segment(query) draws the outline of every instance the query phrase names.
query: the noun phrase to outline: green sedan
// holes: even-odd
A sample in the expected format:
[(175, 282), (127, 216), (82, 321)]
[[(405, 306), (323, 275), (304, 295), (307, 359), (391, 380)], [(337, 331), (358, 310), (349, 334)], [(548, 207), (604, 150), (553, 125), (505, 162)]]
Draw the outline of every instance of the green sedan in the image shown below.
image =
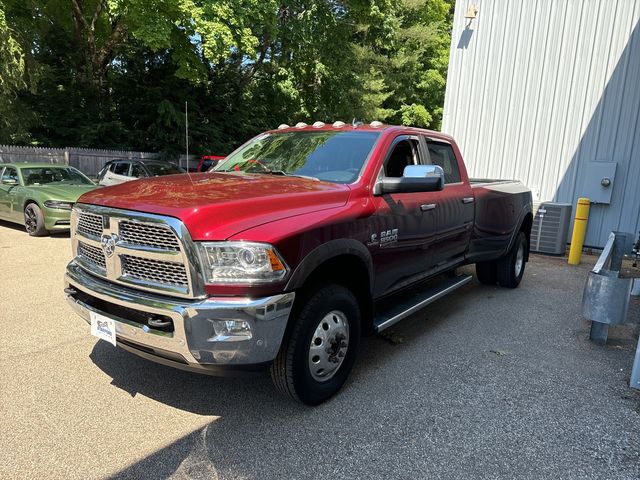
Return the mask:
[(38, 163), (24, 163), (10, 164), (0, 164), (0, 219), (25, 225), (27, 232), (32, 236), (43, 236), (49, 232), (70, 229), (70, 214), (73, 205), (82, 194), (98, 187), (91, 180), (75, 168), (64, 165), (57, 165)]

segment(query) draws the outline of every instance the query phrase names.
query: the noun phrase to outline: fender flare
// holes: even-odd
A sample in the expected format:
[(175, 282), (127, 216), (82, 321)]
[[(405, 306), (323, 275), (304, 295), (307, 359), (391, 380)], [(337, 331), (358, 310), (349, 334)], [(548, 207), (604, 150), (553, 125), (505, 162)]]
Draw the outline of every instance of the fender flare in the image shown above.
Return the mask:
[[(514, 230), (509, 241), (508, 246), (504, 254), (509, 253), (512, 248), (518, 235), (521, 230), (525, 220), (528, 214), (531, 214), (533, 218), (533, 213), (530, 205), (527, 204), (523, 209), (517, 223), (517, 227)], [(528, 245), (526, 256), (528, 261), (528, 257), (530, 245)], [(530, 239), (528, 239), (529, 244), (530, 243)]]
[(374, 277), (373, 270), (373, 264), (370, 252), (362, 243), (354, 239), (336, 239), (325, 243), (317, 247), (307, 254), (293, 272), (285, 287), (285, 291), (292, 291), (302, 287), (311, 274), (323, 263), (333, 258), (343, 255), (349, 255), (354, 256), (360, 259), (366, 268), (369, 278), (369, 289), (371, 294), (373, 290)]

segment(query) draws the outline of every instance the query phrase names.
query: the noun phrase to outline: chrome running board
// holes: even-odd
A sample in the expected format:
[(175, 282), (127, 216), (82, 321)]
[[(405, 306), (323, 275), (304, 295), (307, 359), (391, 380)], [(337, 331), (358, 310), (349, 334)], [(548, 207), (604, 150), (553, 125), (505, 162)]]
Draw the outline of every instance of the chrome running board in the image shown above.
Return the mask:
[(448, 278), (437, 285), (431, 286), (421, 291), (412, 297), (400, 303), (394, 305), (388, 309), (376, 315), (373, 322), (375, 332), (378, 333), (390, 327), (428, 305), (461, 287), (471, 281), (472, 275), (466, 276), (459, 276)]

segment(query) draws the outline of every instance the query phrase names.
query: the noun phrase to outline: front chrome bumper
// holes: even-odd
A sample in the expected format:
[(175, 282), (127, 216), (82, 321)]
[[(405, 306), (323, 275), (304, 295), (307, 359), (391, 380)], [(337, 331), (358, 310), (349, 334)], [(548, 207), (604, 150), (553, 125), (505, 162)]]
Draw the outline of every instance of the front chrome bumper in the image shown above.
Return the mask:
[[(214, 374), (225, 374), (223, 367), (233, 367), (266, 365), (276, 357), (282, 341), (295, 296), (293, 292), (257, 299), (230, 297), (211, 297), (204, 300), (192, 300), (173, 298), (135, 290), (106, 281), (88, 273), (73, 260), (67, 267), (65, 278), (65, 294), (70, 305), (85, 321), (90, 322), (90, 312), (94, 311), (115, 320), (117, 345), (143, 357), (178, 368)], [(239, 341), (221, 341), (215, 337), (212, 320), (242, 320), (250, 324), (252, 339)], [(126, 316), (127, 309), (139, 313), (172, 318), (173, 332), (158, 330)]]

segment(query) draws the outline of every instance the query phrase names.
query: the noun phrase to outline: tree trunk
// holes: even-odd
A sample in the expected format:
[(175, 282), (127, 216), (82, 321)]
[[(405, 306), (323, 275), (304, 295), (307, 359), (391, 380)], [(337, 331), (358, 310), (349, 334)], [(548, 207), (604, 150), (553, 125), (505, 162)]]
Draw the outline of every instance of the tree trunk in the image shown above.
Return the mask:
[[(115, 51), (123, 42), (126, 30), (120, 17), (109, 15), (106, 0), (98, 1), (95, 9), (89, 17), (83, 10), (84, 6), (82, 0), (72, 0), (74, 25), (77, 37), (85, 53), (85, 67), (87, 71), (87, 78), (100, 94), (104, 93), (104, 87), (106, 83), (106, 76)], [(109, 18), (110, 31), (104, 40), (96, 39), (96, 24), (105, 13)], [(90, 17), (90, 21), (86, 19)]]

